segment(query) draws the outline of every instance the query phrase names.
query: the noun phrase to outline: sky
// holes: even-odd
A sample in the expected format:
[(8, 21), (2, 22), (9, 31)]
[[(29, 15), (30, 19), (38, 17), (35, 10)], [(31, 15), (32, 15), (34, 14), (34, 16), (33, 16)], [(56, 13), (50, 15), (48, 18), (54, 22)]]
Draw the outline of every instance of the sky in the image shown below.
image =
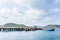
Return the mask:
[(55, 25), (53, 24), (60, 25), (60, 0), (0, 0), (0, 25), (7, 23), (15, 23), (29, 25), (39, 25), (44, 26), (45, 25), (51, 24)]

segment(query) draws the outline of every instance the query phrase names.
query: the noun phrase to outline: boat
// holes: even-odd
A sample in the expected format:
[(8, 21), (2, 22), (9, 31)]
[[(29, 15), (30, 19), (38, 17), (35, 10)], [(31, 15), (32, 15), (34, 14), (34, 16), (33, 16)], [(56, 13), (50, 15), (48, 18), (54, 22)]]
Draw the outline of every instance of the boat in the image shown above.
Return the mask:
[(55, 31), (55, 26), (51, 27), (53, 28), (48, 28), (48, 27), (44, 30), (48, 31)]
[(55, 28), (49, 28), (47, 29), (45, 30), (47, 31), (55, 31)]

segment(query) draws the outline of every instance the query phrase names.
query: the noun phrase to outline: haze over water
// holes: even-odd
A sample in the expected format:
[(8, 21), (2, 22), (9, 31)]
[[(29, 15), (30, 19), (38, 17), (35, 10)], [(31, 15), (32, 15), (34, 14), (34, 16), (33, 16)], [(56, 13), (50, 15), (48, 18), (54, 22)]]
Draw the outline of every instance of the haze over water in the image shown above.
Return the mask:
[(11, 32), (0, 32), (0, 40), (60, 40), (60, 35), (59, 37), (60, 33), (60, 29), (56, 29), (55, 31), (46, 31), (42, 30), (34, 31), (26, 31), (28, 32), (23, 31), (19, 32), (17, 31), (13, 32), (15, 31)]

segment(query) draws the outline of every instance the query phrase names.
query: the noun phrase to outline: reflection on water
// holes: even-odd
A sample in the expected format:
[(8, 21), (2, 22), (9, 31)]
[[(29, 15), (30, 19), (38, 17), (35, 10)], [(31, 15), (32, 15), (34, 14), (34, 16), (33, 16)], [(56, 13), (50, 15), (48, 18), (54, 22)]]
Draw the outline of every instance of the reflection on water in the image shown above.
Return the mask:
[(37, 31), (33, 31), (25, 32), (26, 31), (18, 32), (0, 32), (0, 40), (60, 40), (60, 36), (58, 35), (60, 35), (60, 31), (58, 29), (55, 31), (39, 31), (41, 30)]

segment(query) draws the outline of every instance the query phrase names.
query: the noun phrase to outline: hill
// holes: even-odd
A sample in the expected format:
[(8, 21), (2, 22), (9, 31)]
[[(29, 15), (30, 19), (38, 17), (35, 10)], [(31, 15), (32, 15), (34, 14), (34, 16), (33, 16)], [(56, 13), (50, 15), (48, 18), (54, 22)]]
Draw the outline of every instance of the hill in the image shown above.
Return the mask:
[(1, 26), (8, 27), (29, 27), (23, 24), (21, 24), (11, 23), (7, 23)]
[(60, 25), (48, 25), (44, 27), (46, 27), (53, 28), (51, 27), (60, 28)]

